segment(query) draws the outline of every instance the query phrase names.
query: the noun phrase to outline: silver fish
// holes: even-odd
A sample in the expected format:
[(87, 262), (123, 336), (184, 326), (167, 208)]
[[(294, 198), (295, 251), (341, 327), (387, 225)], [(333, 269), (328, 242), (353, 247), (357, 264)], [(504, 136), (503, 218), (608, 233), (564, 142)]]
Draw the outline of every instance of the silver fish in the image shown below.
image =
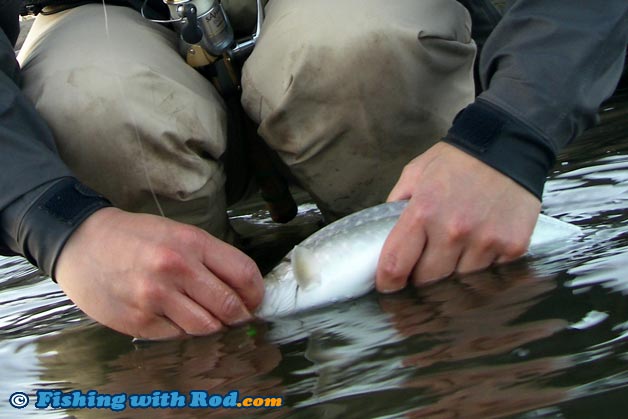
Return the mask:
[[(374, 289), (376, 270), (380, 254), (386, 239), (408, 202), (399, 201), (379, 205), (357, 212), (328, 225), (315, 233), (293, 248), (273, 270), (265, 276), (265, 295), (262, 303), (256, 312), (256, 316), (263, 319), (282, 317), (298, 312), (356, 298), (366, 294)], [(541, 214), (538, 218), (527, 253), (538, 253), (549, 245), (562, 242), (581, 234), (580, 227)]]

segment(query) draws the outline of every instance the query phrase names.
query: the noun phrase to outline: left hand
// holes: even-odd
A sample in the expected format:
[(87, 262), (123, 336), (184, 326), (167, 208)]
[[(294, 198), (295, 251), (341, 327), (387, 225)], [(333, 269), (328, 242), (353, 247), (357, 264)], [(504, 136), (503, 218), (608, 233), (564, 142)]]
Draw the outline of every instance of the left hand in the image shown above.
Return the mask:
[(152, 215), (131, 213), (114, 208), (102, 208), (88, 217), (70, 237), (60, 254), (55, 271), (55, 277), (66, 295), (89, 316), (110, 328), (137, 338), (157, 340), (183, 337), (187, 335), (207, 335), (216, 332), (226, 326), (235, 326), (252, 319), (251, 312), (262, 302), (264, 291), (263, 279), (254, 261), (243, 253), (199, 228)]
[(526, 252), (542, 204), (536, 197), (513, 180), (465, 152), (441, 141), (412, 161), (405, 167), (399, 180), (388, 197), (388, 202), (409, 199), (409, 203), (385, 242), (378, 264), (376, 287), (381, 292), (394, 292), (405, 287), (410, 278), (415, 285), (427, 284), (449, 276), (454, 273), (465, 273), (481, 270), (495, 263), (505, 263), (520, 257)]

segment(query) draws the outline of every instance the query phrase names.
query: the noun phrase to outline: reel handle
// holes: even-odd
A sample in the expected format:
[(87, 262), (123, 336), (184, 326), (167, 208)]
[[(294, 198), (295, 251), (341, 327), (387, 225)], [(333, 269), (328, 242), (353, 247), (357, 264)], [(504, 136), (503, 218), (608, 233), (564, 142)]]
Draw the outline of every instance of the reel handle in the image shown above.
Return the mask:
[(197, 17), (197, 7), (193, 4), (189, 3), (183, 6), (183, 11), (182, 15), (187, 21), (183, 26), (181, 30), (181, 36), (186, 43), (192, 44), (196, 44), (200, 42), (204, 34), (198, 24)]

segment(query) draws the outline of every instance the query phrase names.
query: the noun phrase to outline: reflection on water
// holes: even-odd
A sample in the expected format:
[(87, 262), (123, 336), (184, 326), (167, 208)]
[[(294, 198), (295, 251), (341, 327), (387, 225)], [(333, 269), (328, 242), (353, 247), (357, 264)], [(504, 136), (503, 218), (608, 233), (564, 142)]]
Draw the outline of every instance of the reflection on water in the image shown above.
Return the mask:
[[(56, 285), (18, 258), (0, 259), (0, 367), (3, 379), (0, 385), (0, 417), (48, 416), (54, 418), (135, 417), (179, 418), (215, 416), (240, 417), (244, 411), (212, 410), (128, 410), (118, 413), (100, 410), (38, 411), (32, 405), (18, 412), (7, 405), (9, 394), (19, 390), (33, 395), (36, 389), (96, 390), (102, 393), (205, 390), (223, 394), (235, 388), (245, 395), (284, 395), (286, 408), (249, 412), (257, 416), (310, 418), (419, 417), (445, 418), (538, 417), (562, 418), (623, 417), (628, 404), (624, 396), (628, 382), (628, 184), (628, 96), (619, 94), (602, 111), (602, 124), (562, 154), (546, 188), (543, 211), (581, 226), (586, 234), (575, 243), (566, 243), (559, 251), (533, 257), (477, 274), (458, 277), (420, 290), (409, 289), (392, 297), (373, 294), (359, 300), (267, 324), (260, 323), (209, 337), (176, 342), (134, 345), (129, 339), (87, 320), (63, 295)], [(233, 224), (249, 238), (245, 243), (267, 268), (297, 240), (317, 227), (321, 217), (311, 205), (303, 204), (298, 221), (281, 228), (271, 223), (266, 212), (247, 206), (231, 213)]]

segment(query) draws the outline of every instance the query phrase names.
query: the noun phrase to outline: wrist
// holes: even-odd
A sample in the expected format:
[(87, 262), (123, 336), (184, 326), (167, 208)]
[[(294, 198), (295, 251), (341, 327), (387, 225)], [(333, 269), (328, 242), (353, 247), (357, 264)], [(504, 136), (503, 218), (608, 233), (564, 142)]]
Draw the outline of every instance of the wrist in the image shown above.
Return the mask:
[(546, 141), (522, 123), (496, 106), (482, 99), (478, 99), (458, 114), (454, 120), (453, 124), (443, 141), (464, 151), (507, 176), (534, 195), (540, 200), (547, 174), (556, 160), (555, 151), (550, 147)]
[(55, 268), (60, 254), (68, 240), (87, 218), (99, 210), (112, 205), (108, 200), (94, 191), (83, 185), (73, 178), (63, 178), (50, 185), (24, 212), (20, 222), (17, 234), (17, 242), (22, 253), (29, 261), (54, 278)]

